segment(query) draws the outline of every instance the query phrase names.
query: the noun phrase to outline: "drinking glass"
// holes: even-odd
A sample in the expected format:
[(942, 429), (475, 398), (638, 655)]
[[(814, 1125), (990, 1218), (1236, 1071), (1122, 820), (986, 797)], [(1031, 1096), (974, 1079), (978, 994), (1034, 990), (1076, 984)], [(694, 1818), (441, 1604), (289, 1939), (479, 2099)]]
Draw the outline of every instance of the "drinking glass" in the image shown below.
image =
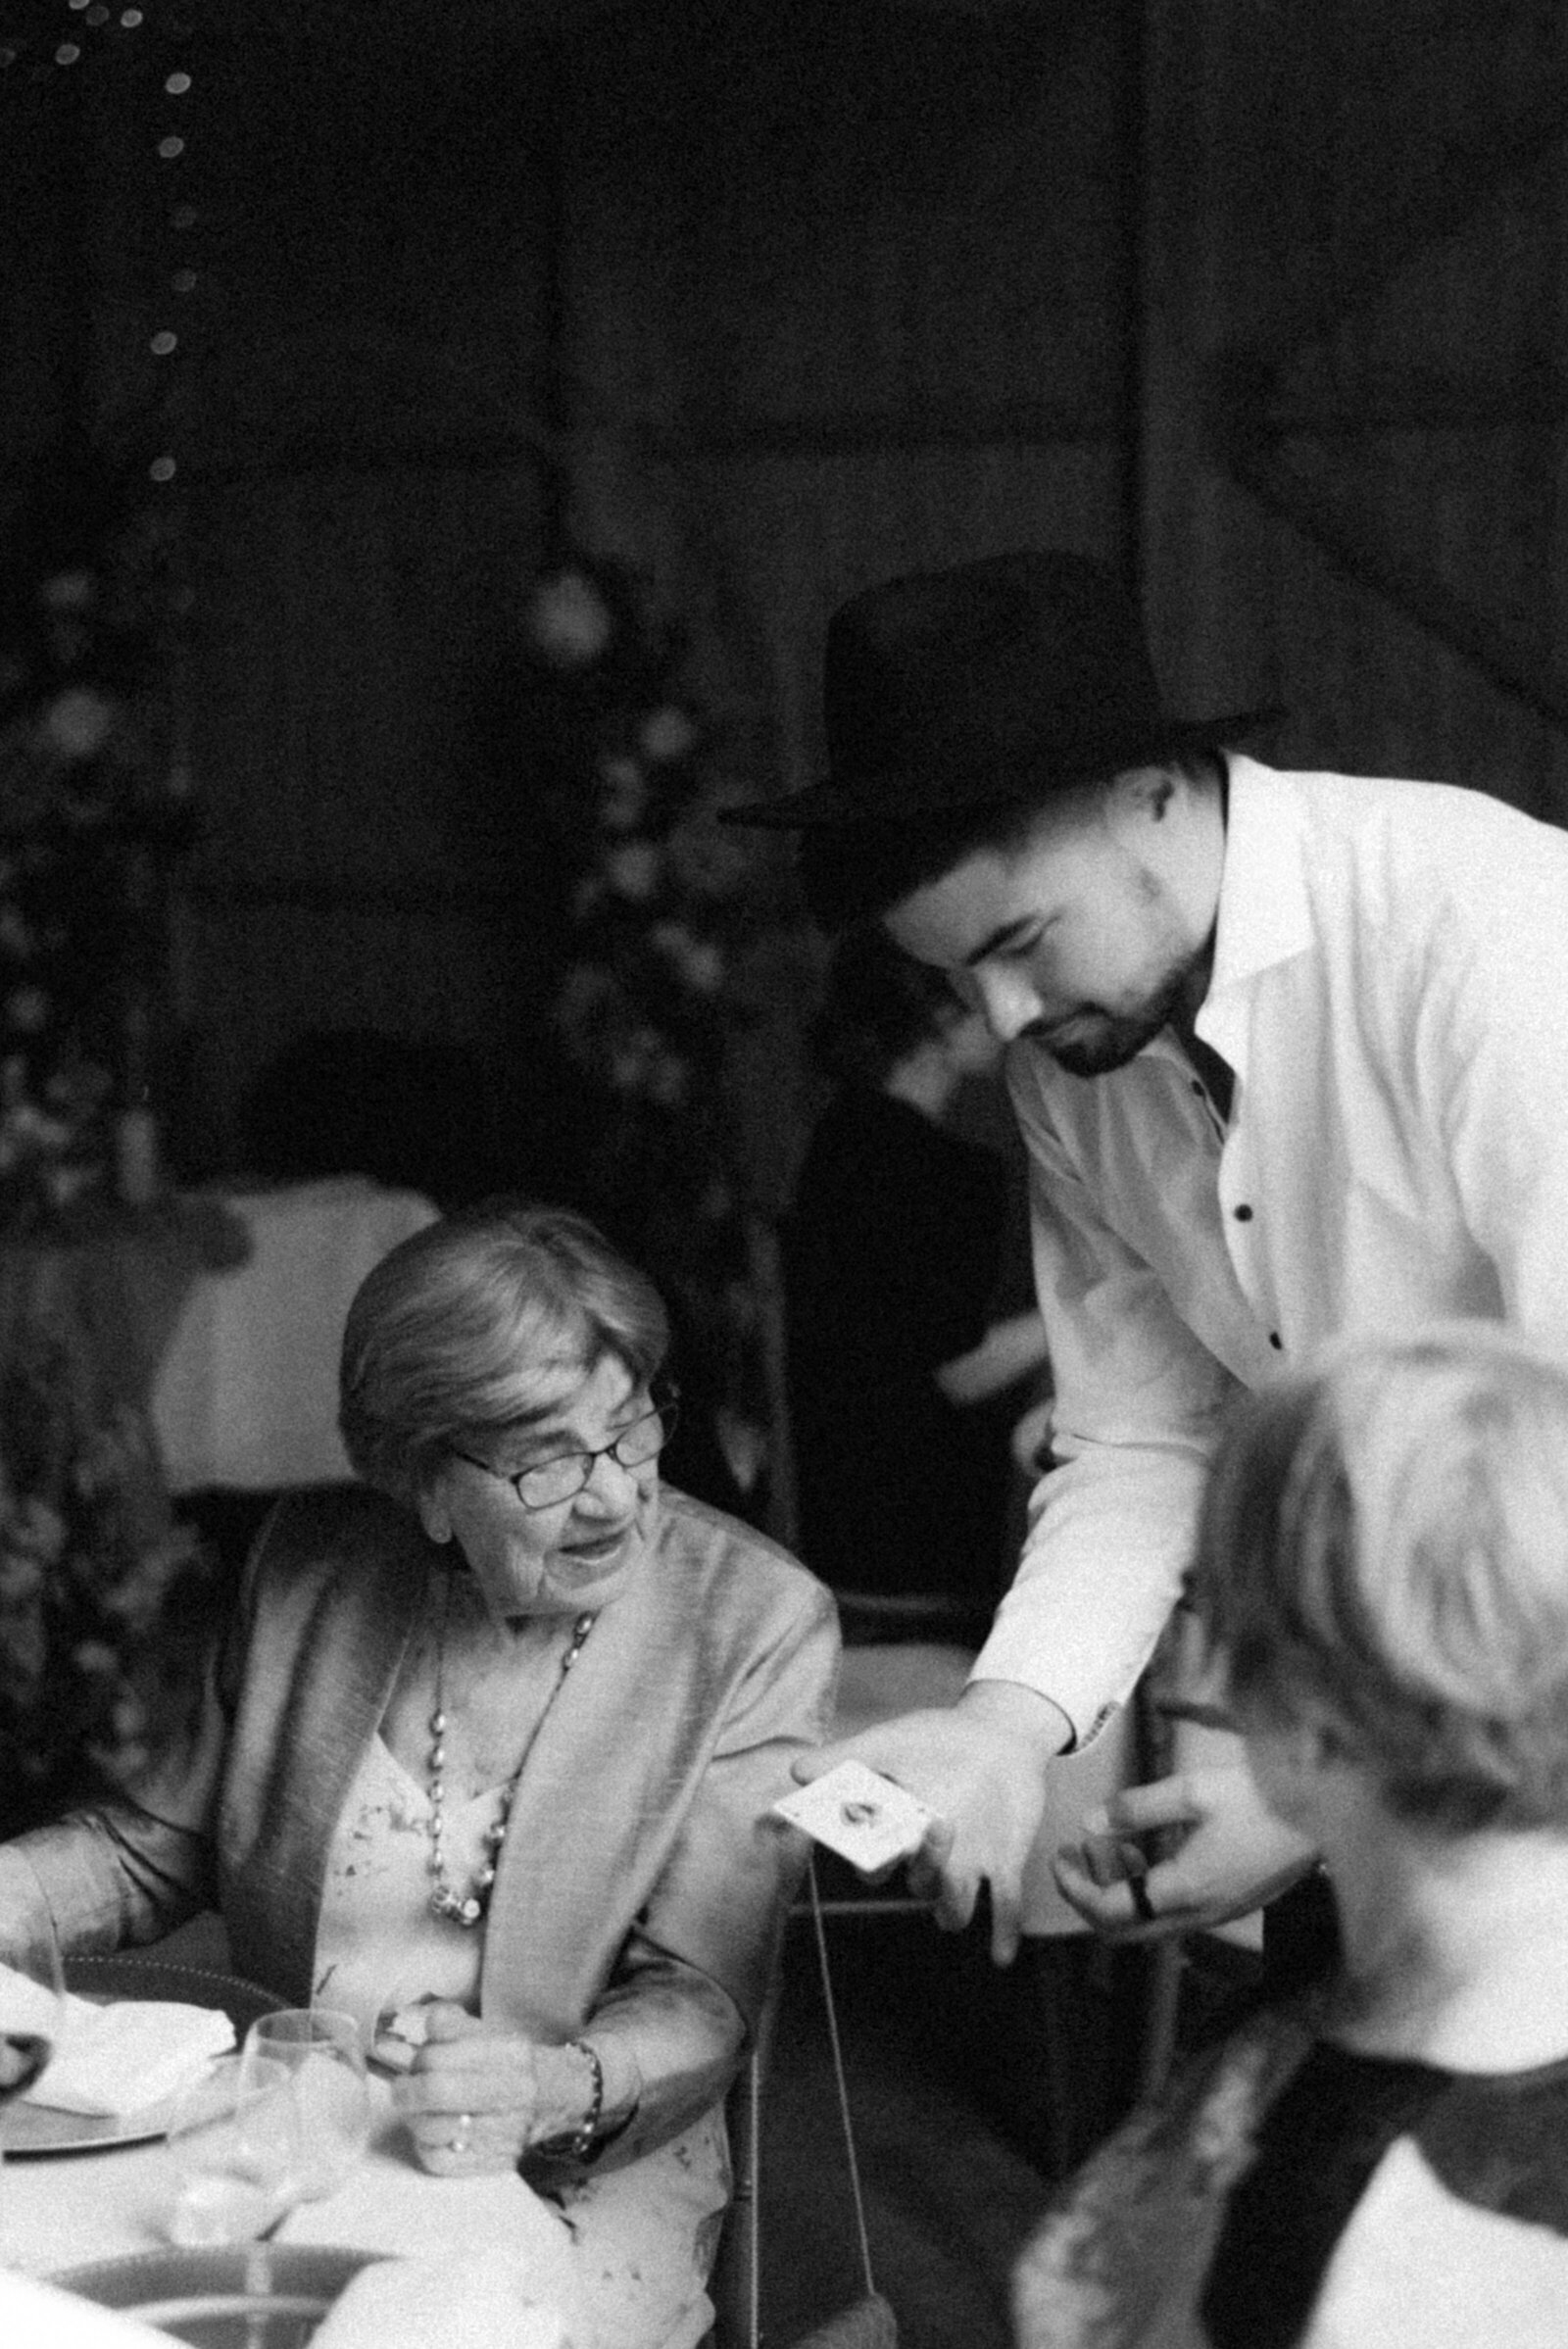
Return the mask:
[(246, 2034), (241, 2065), (279, 2064), (291, 2074), (301, 2118), (303, 2164), (299, 2183), (299, 2198), (310, 2201), (329, 2194), (347, 2178), (368, 2142), (371, 2113), (366, 2059), (355, 2019), (345, 2012), (318, 2007), (279, 2011), (258, 2018)]
[(184, 2247), (252, 2240), (270, 2229), (300, 2197), (303, 2146), (301, 2119), (288, 2067), (232, 2054), (219, 2058), (174, 2102), (166, 2138), (179, 2183), (168, 2225), (172, 2241)]

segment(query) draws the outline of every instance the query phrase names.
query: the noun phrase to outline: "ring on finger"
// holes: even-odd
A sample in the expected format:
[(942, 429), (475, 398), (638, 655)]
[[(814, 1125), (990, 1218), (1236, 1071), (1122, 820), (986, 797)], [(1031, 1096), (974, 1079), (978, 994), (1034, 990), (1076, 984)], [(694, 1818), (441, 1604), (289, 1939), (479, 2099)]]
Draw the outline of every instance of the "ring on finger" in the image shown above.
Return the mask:
[(1152, 1924), (1157, 1922), (1157, 1915), (1149, 1892), (1146, 1878), (1140, 1874), (1127, 1879), (1129, 1888), (1137, 1918), (1142, 1924)]
[(448, 2150), (455, 2154), (465, 2153), (468, 2149), (469, 2135), (473, 2126), (473, 2115), (462, 2112), (458, 2117), (458, 2132), (448, 2140)]

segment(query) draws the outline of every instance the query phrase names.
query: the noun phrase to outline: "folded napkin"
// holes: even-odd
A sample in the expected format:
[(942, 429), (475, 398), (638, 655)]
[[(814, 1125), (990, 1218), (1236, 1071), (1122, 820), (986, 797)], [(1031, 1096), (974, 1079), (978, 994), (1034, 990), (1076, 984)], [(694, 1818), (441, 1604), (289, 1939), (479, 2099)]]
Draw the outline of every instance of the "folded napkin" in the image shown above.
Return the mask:
[(436, 2342), (444, 2349), (576, 2349), (586, 2336), (572, 2334), (561, 2313), (541, 2304), (530, 2282), (527, 2256), (509, 2249), (496, 2247), (439, 2257), (379, 2260), (354, 2277), (313, 2334), (314, 2349), (427, 2349)]
[[(564, 2322), (564, 2341), (586, 2343), (590, 2338), (570, 2231), (561, 2215), (511, 2170), (463, 2178), (438, 2178), (423, 2172), (414, 2162), (402, 2124), (392, 2112), (387, 2082), (372, 2080), (372, 2107), (376, 2116), (368, 2155), (331, 2194), (291, 2210), (277, 2232), (280, 2243), (310, 2242), (384, 2252), (424, 2265), (437, 2256), (467, 2263), (500, 2249), (521, 2265), (511, 2288), (513, 2312), (521, 2301)], [(416, 2349), (433, 2340), (453, 2349), (439, 2325), (422, 2340), (412, 2335)], [(518, 2337), (519, 2349), (533, 2349), (532, 2333)]]
[(53, 2039), (56, 2050), (28, 2100), (50, 2108), (91, 2115), (127, 2116), (159, 2104), (198, 2078), (210, 2060), (235, 2045), (233, 2023), (220, 2011), (174, 2001), (122, 2001), (104, 2006), (69, 1993), (61, 2011), (45, 1988), (11, 1968), (0, 1966), (0, 1997), (12, 2029), (36, 2031)]

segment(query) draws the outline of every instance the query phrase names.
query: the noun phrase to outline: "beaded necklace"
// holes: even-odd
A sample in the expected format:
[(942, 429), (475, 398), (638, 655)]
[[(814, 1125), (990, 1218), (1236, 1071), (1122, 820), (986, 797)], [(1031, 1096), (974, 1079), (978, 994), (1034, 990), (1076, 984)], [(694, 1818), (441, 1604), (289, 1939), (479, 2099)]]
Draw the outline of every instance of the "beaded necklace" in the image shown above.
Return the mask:
[(513, 1775), (504, 1788), (499, 1816), (485, 1832), (488, 1854), (466, 1894), (458, 1891), (447, 1876), (443, 1843), (445, 1826), (444, 1738), (448, 1723), (444, 1700), (444, 1659), (451, 1578), (445, 1578), (437, 1642), (435, 1705), (428, 1722), (432, 1737), (427, 1773), (430, 1853), (427, 1870), (434, 1883), (429, 1905), (436, 1916), (469, 1930), (477, 1926), (486, 1913), (515, 1793), (533, 1744), (556, 1698), (593, 1629), (597, 1615), (587, 1611), (576, 1616), (558, 1677)]

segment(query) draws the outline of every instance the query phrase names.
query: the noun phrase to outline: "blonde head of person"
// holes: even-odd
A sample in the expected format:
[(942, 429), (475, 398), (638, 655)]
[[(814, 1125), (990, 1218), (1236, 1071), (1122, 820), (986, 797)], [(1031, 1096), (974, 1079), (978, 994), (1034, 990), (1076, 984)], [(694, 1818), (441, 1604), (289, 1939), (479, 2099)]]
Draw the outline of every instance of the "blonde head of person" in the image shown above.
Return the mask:
[[(1311, 1837), (1325, 1857), (1348, 1941), (1343, 1995), (1362, 2011), (1359, 2031), (1408, 2037), (1434, 2056), (1478, 2031), (1489, 2043), (1525, 2044), (1533, 2011), (1545, 2043), (1560, 2034), (1549, 1985), (1568, 1966), (1521, 1964), (1522, 1947), (1488, 1925), (1505, 1885), (1517, 1924), (1559, 1874), (1568, 1898), (1568, 1363), (1496, 1325), (1468, 1321), (1337, 1350), (1312, 1374), (1247, 1399), (1230, 1427), (1210, 1480), (1198, 1547), (1193, 1595), (1222, 1664), (1253, 1777), (1271, 1810)], [(1487, 2021), (1483, 1985), (1500, 1968), (1518, 1988)], [(1373, 2021), (1392, 1965), (1402, 2023)], [(1448, 1944), (1475, 1903), (1463, 1964)]]
[(1015, 2279), (1023, 2349), (1181, 2340), (1187, 2349), (1299, 2342), (1313, 2349), (1541, 2349), (1568, 2337), (1568, 1362), (1499, 1326), (1466, 1321), (1337, 1347), (1306, 1373), (1245, 1399), (1227, 1425), (1206, 1487), (1192, 1587), (1263, 1804), (1323, 1855), (1343, 1943), (1334, 1979), (1253, 2012), (1220, 2044), (1192, 2049), (1165, 2091), (1092, 2157), (1030, 2245)]

